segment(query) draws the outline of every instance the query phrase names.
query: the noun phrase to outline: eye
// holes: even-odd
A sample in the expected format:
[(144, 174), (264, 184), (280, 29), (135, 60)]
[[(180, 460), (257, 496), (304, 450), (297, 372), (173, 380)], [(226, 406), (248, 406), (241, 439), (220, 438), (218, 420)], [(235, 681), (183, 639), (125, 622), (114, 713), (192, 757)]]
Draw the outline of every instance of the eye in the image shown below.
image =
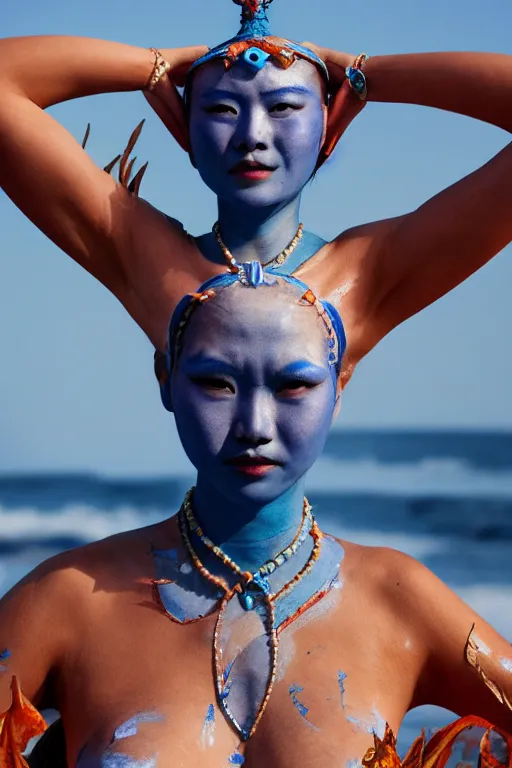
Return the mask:
[(205, 391), (228, 394), (226, 393), (235, 394), (235, 389), (232, 383), (225, 379), (209, 376), (210, 377), (196, 376), (189, 376), (190, 380), (197, 386)]
[(283, 115), (288, 113), (302, 109), (302, 106), (283, 102), (279, 102), (274, 105), (269, 109), (271, 113)]
[(237, 113), (236, 109), (232, 106), (225, 104), (220, 103), (207, 107), (205, 107), (205, 111), (210, 114), (232, 114), (236, 115)]
[(318, 386), (318, 382), (310, 382), (303, 379), (291, 379), (281, 383), (277, 390), (277, 395), (285, 398), (296, 397), (306, 394), (306, 392)]

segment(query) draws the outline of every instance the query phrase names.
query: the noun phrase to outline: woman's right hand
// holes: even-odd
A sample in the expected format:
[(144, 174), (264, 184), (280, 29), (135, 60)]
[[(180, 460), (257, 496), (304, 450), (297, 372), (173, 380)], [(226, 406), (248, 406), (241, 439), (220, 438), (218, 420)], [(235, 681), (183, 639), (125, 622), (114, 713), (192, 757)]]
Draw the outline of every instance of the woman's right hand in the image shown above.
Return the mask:
[(191, 47), (168, 49), (159, 49), (162, 56), (171, 66), (169, 73), (161, 79), (153, 91), (144, 91), (145, 97), (153, 110), (176, 140), (185, 151), (189, 149), (188, 132), (184, 111), (183, 100), (177, 89), (185, 84), (187, 74), (194, 61), (206, 54), (209, 49), (205, 46), (189, 46)]
[(353, 92), (346, 78), (345, 69), (353, 63), (355, 56), (351, 54), (319, 46), (309, 42), (302, 42), (303, 46), (311, 50), (324, 61), (329, 73), (329, 82), (330, 100), (327, 125), (326, 136), (319, 162), (320, 165), (331, 155), (337, 143), (351, 123), (360, 113), (364, 107), (366, 102), (358, 98)]

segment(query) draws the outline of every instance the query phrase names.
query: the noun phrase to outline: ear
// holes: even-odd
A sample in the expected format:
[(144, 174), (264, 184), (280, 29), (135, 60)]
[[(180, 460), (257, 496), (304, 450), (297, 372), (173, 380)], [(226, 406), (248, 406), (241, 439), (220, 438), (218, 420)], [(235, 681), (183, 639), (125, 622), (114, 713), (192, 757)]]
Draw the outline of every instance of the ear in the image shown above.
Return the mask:
[(350, 87), (348, 80), (345, 80), (332, 99), (328, 108), (328, 114), (326, 134), (325, 140), (319, 155), (317, 166), (318, 169), (332, 153), (338, 142), (341, 137), (353, 120), (362, 110), (366, 104), (366, 101), (360, 100)]
[(168, 412), (173, 412), (172, 400), (170, 386), (170, 378), (167, 369), (166, 355), (156, 350), (154, 354), (154, 369), (155, 375), (159, 383), (160, 389), (161, 400), (164, 407)]
[(325, 103), (323, 106), (323, 130), (320, 144), (321, 152), (325, 144), (327, 134), (329, 114), (328, 107)]
[(338, 416), (340, 412), (341, 406), (341, 389), (339, 385), (337, 387), (337, 392), (335, 404), (333, 411), (331, 422), (331, 426), (332, 425)]

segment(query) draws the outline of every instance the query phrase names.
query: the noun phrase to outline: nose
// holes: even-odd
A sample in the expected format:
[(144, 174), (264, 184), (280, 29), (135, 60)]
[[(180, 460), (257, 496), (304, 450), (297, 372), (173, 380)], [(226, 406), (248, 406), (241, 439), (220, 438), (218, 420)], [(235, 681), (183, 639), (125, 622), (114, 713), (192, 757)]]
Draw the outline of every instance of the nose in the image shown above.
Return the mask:
[(271, 395), (264, 392), (258, 391), (246, 398), (241, 398), (238, 406), (234, 428), (234, 435), (237, 441), (250, 444), (256, 446), (269, 444), (274, 437), (275, 417)]
[(246, 110), (241, 114), (237, 123), (237, 127), (233, 137), (234, 146), (240, 153), (245, 154), (258, 150), (262, 151), (268, 149), (270, 142), (270, 129), (268, 116), (266, 110), (253, 108)]

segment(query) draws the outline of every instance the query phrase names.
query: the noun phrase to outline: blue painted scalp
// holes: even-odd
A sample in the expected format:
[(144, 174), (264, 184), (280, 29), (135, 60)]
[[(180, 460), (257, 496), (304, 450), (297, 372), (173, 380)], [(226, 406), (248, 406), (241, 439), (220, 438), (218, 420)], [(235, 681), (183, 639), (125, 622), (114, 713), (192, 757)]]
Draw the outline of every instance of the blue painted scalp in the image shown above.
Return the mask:
[[(229, 272), (212, 277), (201, 285), (195, 294), (187, 294), (180, 300), (173, 313), (169, 326), (166, 349), (166, 358), (167, 376), (165, 381), (161, 381), (161, 396), (164, 407), (169, 411), (173, 411), (170, 390), (170, 376), (180, 350), (180, 346), (184, 331), (192, 315), (201, 304), (197, 297), (205, 294), (210, 290), (216, 293), (240, 282), (238, 275)], [(337, 381), (340, 374), (342, 361), (346, 346), (346, 338), (342, 321), (338, 311), (332, 304), (326, 301), (319, 301), (328, 318), (337, 344), (333, 344), (333, 339), (329, 340), (330, 345), (337, 348), (336, 355), (331, 351), (334, 377)], [(306, 284), (291, 275), (278, 275), (279, 280), (297, 287), (301, 295), (313, 294)], [(270, 277), (265, 272), (264, 286), (276, 281), (276, 277)], [(253, 290), (253, 286), (246, 289)]]

